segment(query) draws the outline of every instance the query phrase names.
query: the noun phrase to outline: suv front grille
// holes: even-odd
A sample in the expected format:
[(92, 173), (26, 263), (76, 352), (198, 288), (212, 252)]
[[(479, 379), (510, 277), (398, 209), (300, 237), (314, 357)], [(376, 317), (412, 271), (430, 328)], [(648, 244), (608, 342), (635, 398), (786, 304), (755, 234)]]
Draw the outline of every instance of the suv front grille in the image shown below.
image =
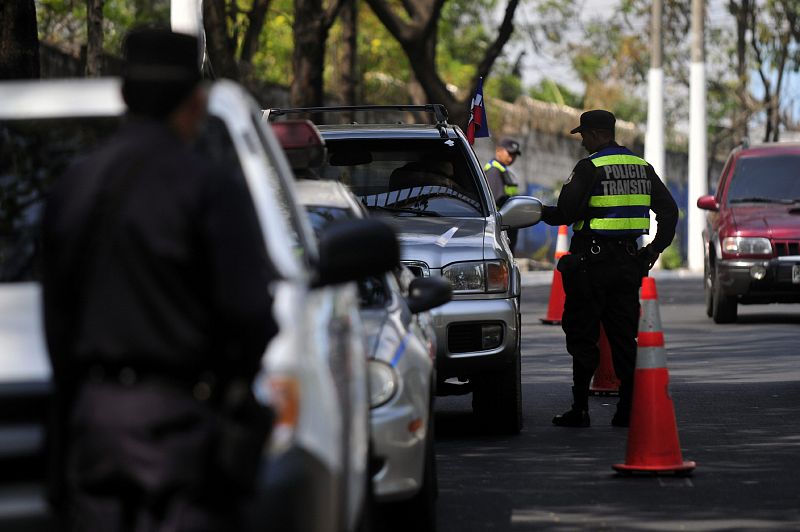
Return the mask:
[(459, 353), (477, 351), (481, 351), (481, 327), (479, 323), (452, 324), (448, 329), (448, 351), (452, 353)]
[(779, 241), (774, 241), (774, 246), (777, 256), (795, 256), (800, 255), (800, 241)]
[(482, 351), (499, 347), (502, 343), (503, 339), (503, 325), (499, 322), (464, 322), (451, 324), (448, 328), (447, 333), (448, 351), (451, 353), (462, 353)]

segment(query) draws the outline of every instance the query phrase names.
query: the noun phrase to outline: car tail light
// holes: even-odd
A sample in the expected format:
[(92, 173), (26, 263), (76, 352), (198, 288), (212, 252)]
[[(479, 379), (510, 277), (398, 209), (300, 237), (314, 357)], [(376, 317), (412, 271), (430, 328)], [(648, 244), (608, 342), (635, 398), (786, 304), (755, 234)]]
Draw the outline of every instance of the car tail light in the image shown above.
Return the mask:
[(285, 152), (293, 170), (307, 169), (313, 167), (319, 166), (324, 162), (325, 152), (325, 145), (320, 133), (314, 124), (308, 120), (287, 120), (271, 123), (272, 129)]

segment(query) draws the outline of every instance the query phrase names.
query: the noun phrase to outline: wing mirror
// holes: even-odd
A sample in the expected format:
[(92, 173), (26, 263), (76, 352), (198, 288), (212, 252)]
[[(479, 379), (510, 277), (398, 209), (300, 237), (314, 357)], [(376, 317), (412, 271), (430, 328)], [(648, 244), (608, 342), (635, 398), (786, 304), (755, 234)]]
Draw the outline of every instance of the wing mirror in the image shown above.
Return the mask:
[(533, 197), (527, 196), (513, 196), (506, 201), (499, 210), (501, 217), (501, 225), (503, 230), (522, 228), (534, 225), (541, 220), (542, 205), (541, 201)]
[(330, 223), (321, 232), (319, 239), (319, 259), (314, 287), (320, 287), (354, 281), (370, 276), (379, 275), (398, 266), (400, 256), (398, 243), (394, 230), (386, 223), (373, 219), (347, 219)]
[(698, 198), (697, 203), (697, 207), (701, 209), (715, 212), (719, 210), (719, 205), (713, 195), (705, 195)]
[(407, 299), (407, 303), (410, 311), (415, 314), (435, 308), (444, 304), (451, 300), (452, 294), (452, 290), (450, 282), (441, 277), (421, 277), (413, 280), (409, 286), (409, 295)]

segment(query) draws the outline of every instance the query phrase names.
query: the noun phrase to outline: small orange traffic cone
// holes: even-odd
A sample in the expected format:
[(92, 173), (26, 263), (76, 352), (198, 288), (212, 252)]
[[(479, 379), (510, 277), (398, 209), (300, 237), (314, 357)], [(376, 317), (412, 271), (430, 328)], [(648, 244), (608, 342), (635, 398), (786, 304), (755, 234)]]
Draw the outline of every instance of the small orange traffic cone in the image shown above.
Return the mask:
[[(565, 297), (561, 273), (556, 267), (553, 271), (553, 276), (551, 286), (550, 298), (546, 317), (540, 319), (543, 324), (560, 324), (562, 319)], [(569, 253), (569, 246), (567, 241), (568, 229), (566, 225), (559, 226), (555, 253), (555, 262), (557, 267), (559, 258)]]
[(618, 395), (619, 391), (620, 381), (617, 377), (614, 370), (609, 341), (601, 324), (598, 344), (600, 352), (599, 364), (595, 372), (590, 385), (590, 393), (594, 395)]
[(654, 278), (644, 276), (641, 291), (642, 312), (639, 325), (637, 358), (634, 382), (633, 397), (625, 463), (611, 466), (620, 473), (627, 474), (635, 472), (672, 472), (686, 475), (696, 467), (696, 462), (682, 460), (673, 403), (668, 390), (669, 379), (666, 364), (666, 354), (658, 307), (656, 288)]

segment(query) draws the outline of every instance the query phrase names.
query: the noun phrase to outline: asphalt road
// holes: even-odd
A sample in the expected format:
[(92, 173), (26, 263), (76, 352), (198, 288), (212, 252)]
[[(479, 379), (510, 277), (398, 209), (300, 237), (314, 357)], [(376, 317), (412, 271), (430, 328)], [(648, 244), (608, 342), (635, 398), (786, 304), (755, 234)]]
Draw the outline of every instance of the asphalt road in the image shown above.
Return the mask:
[(800, 530), (800, 305), (740, 306), (740, 323), (716, 326), (705, 314), (701, 278), (657, 280), (660, 312), (666, 343), (670, 383), (683, 458), (697, 462), (697, 469), (690, 477), (658, 476), (619, 477), (610, 466), (625, 461), (627, 430), (610, 426), (616, 397), (590, 398), (591, 429), (554, 428), (550, 419), (570, 405), (571, 363), (560, 327), (540, 324), (547, 311), (550, 285), (526, 287), (523, 292), (523, 380), (524, 430), (516, 437), (486, 436), (474, 427), (470, 411), (470, 396), (437, 398), (437, 449), (439, 480), (439, 532), (610, 530), (665, 530), (728, 531), (739, 530)]

